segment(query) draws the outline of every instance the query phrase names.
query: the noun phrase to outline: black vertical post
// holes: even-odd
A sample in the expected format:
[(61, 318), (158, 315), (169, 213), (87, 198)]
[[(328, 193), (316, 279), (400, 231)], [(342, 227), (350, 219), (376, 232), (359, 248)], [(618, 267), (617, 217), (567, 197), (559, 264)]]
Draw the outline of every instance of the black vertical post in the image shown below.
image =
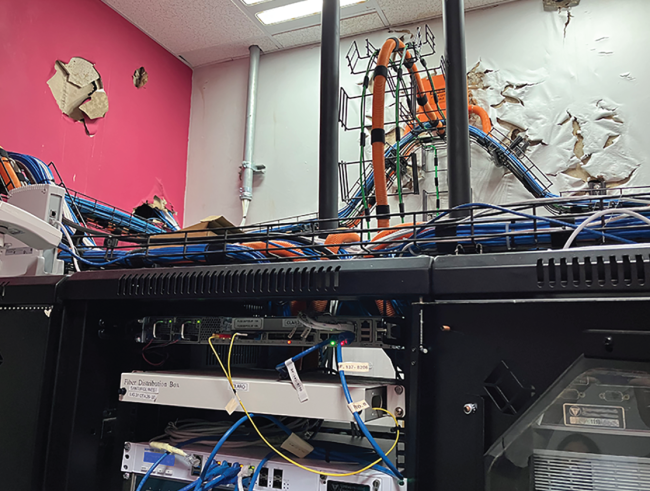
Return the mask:
[(339, 140), (338, 125), (339, 93), (340, 7), (340, 0), (323, 0), (321, 44), (321, 74), (319, 160), (319, 219), (329, 220), (320, 223), (320, 229), (332, 229), (338, 227), (338, 174)]
[[(449, 204), (450, 208), (471, 202), (470, 159), (466, 66), (464, 12), (464, 0), (443, 0), (443, 23), (445, 33), (446, 93), (447, 140), (448, 144), (447, 157), (448, 172)], [(469, 209), (458, 212), (454, 216), (463, 216), (469, 214)]]

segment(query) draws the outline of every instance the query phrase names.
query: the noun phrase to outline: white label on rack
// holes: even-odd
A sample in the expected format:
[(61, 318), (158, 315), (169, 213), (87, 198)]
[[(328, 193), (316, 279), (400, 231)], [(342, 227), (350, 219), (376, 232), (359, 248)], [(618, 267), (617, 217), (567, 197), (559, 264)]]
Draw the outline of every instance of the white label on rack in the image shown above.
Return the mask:
[(129, 392), (133, 393), (137, 392), (154, 394), (158, 394), (160, 389), (156, 386), (139, 386), (131, 385), (128, 389)]
[(282, 322), (282, 327), (291, 327), (296, 328), (301, 326), (301, 323), (296, 319), (283, 319)]
[(306, 402), (308, 399), (308, 395), (306, 389), (299, 376), (296, 368), (294, 363), (290, 358), (284, 362), (286, 367), (293, 386), (298, 393), (299, 400), (302, 402)]
[(346, 372), (370, 372), (370, 363), (366, 362), (339, 362), (338, 365), (338, 370)]
[(315, 449), (310, 444), (294, 433), (290, 433), (292, 434), (282, 443), (281, 448), (286, 450), (290, 452), (294, 455), (299, 458), (304, 458), (311, 453)]
[(241, 392), (249, 392), (249, 384), (245, 382), (233, 382), (234, 387), (236, 391)]
[(152, 393), (133, 391), (128, 391), (126, 395), (127, 399), (143, 401), (153, 402), (157, 401), (158, 394)]
[(225, 409), (229, 415), (232, 415), (239, 405), (237, 400), (234, 396), (225, 407)]
[(353, 413), (369, 408), (370, 406), (365, 400), (361, 400), (363, 401), (349, 403), (348, 406), (349, 410)]
[(248, 329), (263, 329), (264, 322), (262, 318), (233, 318), (233, 329), (235, 330), (239, 329), (243, 330)]

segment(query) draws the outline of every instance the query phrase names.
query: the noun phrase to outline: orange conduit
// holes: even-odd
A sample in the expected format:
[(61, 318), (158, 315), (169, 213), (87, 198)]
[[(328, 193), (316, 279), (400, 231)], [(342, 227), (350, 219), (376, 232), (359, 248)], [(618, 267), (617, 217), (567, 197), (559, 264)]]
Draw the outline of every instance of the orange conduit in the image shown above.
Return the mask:
[[(378, 215), (390, 214), (386, 179), (385, 158), (385, 150), (384, 113), (386, 78), (388, 74), (388, 63), (393, 52), (398, 50), (405, 58), (404, 65), (415, 78), (417, 89), (417, 103), (425, 109), (424, 113), (433, 124), (442, 125), (435, 117), (436, 111), (431, 107), (422, 81), (419, 75), (417, 65), (413, 62), (411, 54), (405, 50), (405, 44), (400, 40), (394, 37), (388, 39), (382, 47), (378, 56), (377, 63), (374, 74), (371, 141), (372, 145), (372, 155), (375, 184), (376, 208)], [(389, 227), (389, 218), (378, 218), (378, 227)]]
[(316, 312), (321, 313), (325, 311), (328, 305), (328, 301), (324, 300), (320, 300), (316, 301), (312, 301), (311, 304), (311, 308)]
[(0, 177), (2, 180), (7, 191), (10, 191), (16, 188), (20, 188), (22, 185), (19, 179), (14, 170), (11, 162), (8, 156), (2, 147), (0, 147)]
[(391, 303), (384, 300), (375, 300), (376, 304), (380, 312), (380, 315), (384, 315), (390, 317), (395, 317), (396, 313)]
[(334, 254), (338, 254), (339, 249), (341, 245), (348, 243), (357, 243), (361, 241), (359, 234), (351, 232), (346, 233), (341, 233), (331, 234), (326, 238), (325, 243), (326, 246), (331, 246), (327, 248)]
[(483, 132), (488, 133), (492, 130), (492, 125), (488, 114), (486, 110), (479, 106), (475, 105), (469, 105), (468, 108), (470, 114), (475, 114), (479, 116), (481, 120), (482, 128)]
[(278, 245), (271, 245), (264, 242), (250, 242), (240, 244), (243, 246), (249, 247), (253, 249), (265, 252), (268, 254), (273, 254), (282, 257), (295, 258), (296, 261), (306, 261), (307, 259), (294, 252), (288, 250), (282, 249), (278, 249), (278, 247), (286, 247), (291, 248), (295, 247), (295, 245), (281, 241), (273, 241)]

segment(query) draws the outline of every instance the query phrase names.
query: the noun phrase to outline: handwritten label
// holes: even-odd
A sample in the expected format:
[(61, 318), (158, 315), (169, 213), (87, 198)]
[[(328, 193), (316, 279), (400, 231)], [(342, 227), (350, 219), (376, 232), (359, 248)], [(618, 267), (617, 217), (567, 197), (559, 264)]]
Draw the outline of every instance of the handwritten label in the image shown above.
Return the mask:
[(236, 391), (241, 392), (249, 392), (249, 384), (245, 382), (233, 382), (234, 387)]
[(297, 392), (300, 402), (305, 402), (309, 399), (306, 389), (299, 376), (296, 368), (294, 363), (290, 358), (284, 362), (286, 367), (293, 386)]
[(363, 401), (348, 403), (348, 407), (351, 412), (352, 413), (359, 412), (370, 407), (370, 406), (364, 399)]

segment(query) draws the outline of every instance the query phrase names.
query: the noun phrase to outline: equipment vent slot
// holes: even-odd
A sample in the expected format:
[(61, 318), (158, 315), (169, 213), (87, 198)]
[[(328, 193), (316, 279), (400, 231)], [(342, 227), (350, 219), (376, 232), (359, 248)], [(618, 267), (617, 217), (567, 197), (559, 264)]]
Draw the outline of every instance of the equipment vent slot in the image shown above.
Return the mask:
[[(234, 346), (232, 352), (232, 358), (231, 365), (238, 367), (247, 367), (249, 368), (257, 366), (257, 362), (260, 356), (261, 351), (261, 347), (247, 345), (243, 346)], [(209, 346), (205, 346), (205, 367), (211, 367), (218, 366), (218, 362), (212, 350)], [(220, 357), (224, 360), (227, 358), (228, 354), (229, 346), (225, 345), (215, 345), (215, 348)]]
[(584, 284), (588, 288), (597, 285), (601, 287), (612, 287), (616, 288), (633, 286), (644, 287), (646, 280), (646, 269), (647, 263), (641, 255), (631, 256), (626, 255), (618, 256), (613, 255), (609, 256), (598, 256), (594, 258), (589, 256), (557, 259), (551, 258), (545, 266), (543, 258), (536, 261), (536, 279), (539, 287), (556, 288), (560, 287), (564, 288), (571, 287), (577, 288)]
[[(638, 491), (650, 489), (650, 460), (641, 458), (558, 451), (537, 451), (533, 458), (534, 466), (534, 489), (539, 491), (566, 490), (582, 491), (603, 490), (615, 490)], [(588, 444), (592, 441), (583, 436), (582, 439)]]
[(320, 267), (271, 267), (221, 271), (200, 272), (192, 271), (165, 273), (151, 273), (125, 274), (118, 279), (117, 296), (170, 296), (183, 295), (256, 294), (323, 292), (332, 292), (338, 290), (340, 283), (340, 266), (322, 266)]

